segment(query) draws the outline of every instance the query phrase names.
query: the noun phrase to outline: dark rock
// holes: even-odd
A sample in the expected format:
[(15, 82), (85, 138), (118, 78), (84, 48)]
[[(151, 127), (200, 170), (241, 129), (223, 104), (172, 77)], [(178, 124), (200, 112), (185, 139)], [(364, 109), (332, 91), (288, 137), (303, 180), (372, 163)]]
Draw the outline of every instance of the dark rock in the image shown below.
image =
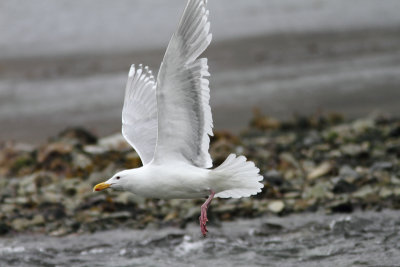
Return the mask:
[(56, 221), (62, 219), (66, 217), (66, 213), (63, 205), (61, 204), (56, 204), (42, 203), (38, 208), (42, 213), (46, 221)]
[(3, 235), (4, 235), (10, 232), (11, 228), (9, 225), (3, 222), (0, 222), (0, 236)]
[(332, 190), (335, 194), (351, 193), (356, 191), (358, 187), (354, 184), (348, 182), (344, 179), (340, 177), (338, 177), (332, 181), (334, 181), (334, 186)]
[(331, 211), (337, 213), (351, 213), (353, 210), (353, 206), (351, 202), (347, 200), (341, 201), (340, 199), (339, 201), (335, 201), (331, 202), (328, 206)]
[(281, 186), (284, 182), (283, 176), (282, 175), (279, 171), (275, 170), (269, 170), (271, 171), (267, 171), (264, 175), (264, 181), (267, 181), (270, 185), (277, 186)]
[(97, 137), (85, 129), (83, 128), (77, 127), (75, 128), (68, 128), (61, 132), (58, 136), (59, 139), (65, 140), (72, 141), (72, 143), (75, 143), (83, 145), (93, 144), (97, 143)]
[(395, 138), (400, 137), (400, 123), (397, 123), (397, 125), (391, 129), (388, 135), (389, 135), (389, 137)]

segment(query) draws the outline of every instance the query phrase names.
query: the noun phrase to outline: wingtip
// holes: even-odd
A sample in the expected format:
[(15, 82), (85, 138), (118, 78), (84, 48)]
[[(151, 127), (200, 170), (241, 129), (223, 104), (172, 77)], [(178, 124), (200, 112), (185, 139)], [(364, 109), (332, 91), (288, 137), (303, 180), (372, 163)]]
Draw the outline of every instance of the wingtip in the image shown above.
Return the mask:
[(135, 71), (135, 66), (133, 63), (130, 68), (128, 76), (131, 77), (134, 75)]

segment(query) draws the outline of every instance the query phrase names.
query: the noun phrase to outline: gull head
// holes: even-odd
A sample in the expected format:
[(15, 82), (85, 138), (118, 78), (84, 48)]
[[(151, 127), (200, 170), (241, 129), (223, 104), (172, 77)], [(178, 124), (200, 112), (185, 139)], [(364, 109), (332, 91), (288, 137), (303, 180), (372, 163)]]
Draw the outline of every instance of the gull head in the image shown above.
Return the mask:
[(95, 186), (94, 185), (93, 191), (100, 191), (104, 190), (108, 188), (112, 188), (118, 190), (125, 190), (126, 185), (127, 185), (130, 174), (128, 170), (124, 170), (126, 171), (121, 171), (113, 175), (111, 178), (104, 182), (100, 183)]

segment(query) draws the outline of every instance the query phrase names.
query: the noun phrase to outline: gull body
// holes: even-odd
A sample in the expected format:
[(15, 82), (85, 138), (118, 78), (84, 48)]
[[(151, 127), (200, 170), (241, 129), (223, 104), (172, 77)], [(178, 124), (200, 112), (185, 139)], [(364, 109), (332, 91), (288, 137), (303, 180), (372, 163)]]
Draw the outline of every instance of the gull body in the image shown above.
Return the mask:
[[(108, 182), (111, 184), (116, 181), (115, 186), (119, 189), (125, 190), (144, 197), (149, 198), (178, 199), (187, 199), (208, 197), (208, 196), (213, 185), (212, 181), (214, 180), (211, 170), (196, 167), (182, 162), (178, 162), (167, 165), (151, 163), (143, 167), (124, 171), (117, 173), (114, 177), (120, 177), (119, 181), (122, 183), (118, 183), (116, 178)], [(121, 188), (119, 184), (123, 185)], [(158, 186), (155, 188), (155, 184)]]
[(210, 96), (207, 59), (199, 57), (211, 42), (210, 26), (206, 0), (189, 0), (177, 29), (171, 38), (156, 79), (148, 67), (132, 65), (128, 77), (122, 114), (122, 134), (139, 155), (144, 167), (119, 172), (106, 181), (95, 186), (93, 191), (99, 191), (109, 188), (128, 191), (144, 197), (163, 199), (185, 199), (209, 197), (201, 207), (200, 224), (202, 234), (206, 236), (207, 209), (214, 197), (227, 198), (236, 198), (247, 197), (261, 192), (262, 185), (258, 167), (244, 157), (231, 154), (218, 168), (212, 169), (212, 160), (208, 150), (213, 125), (211, 109), (209, 104)]

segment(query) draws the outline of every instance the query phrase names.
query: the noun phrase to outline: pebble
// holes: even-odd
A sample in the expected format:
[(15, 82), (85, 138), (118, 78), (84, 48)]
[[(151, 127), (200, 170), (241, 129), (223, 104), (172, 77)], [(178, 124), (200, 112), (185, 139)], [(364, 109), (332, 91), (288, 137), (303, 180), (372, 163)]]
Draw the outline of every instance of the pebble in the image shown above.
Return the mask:
[(277, 201), (271, 201), (268, 205), (268, 210), (274, 213), (280, 213), (284, 210), (285, 206), (284, 202), (280, 200), (275, 200)]
[(307, 179), (309, 180), (313, 180), (326, 175), (330, 173), (332, 171), (333, 167), (333, 165), (329, 162), (324, 162), (318, 166), (314, 169), (307, 175)]

